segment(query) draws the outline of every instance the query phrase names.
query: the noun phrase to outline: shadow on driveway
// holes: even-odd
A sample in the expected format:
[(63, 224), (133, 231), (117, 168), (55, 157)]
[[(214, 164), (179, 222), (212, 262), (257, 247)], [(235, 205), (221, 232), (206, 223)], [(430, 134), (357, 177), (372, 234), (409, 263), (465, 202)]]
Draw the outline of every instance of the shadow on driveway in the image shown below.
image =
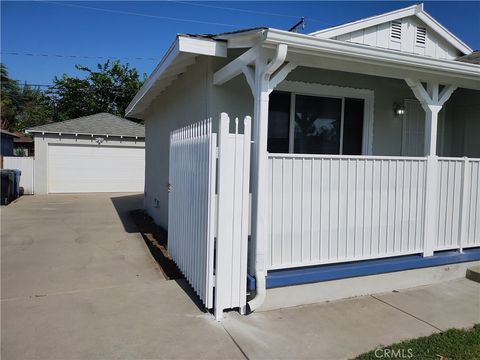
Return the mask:
[(143, 204), (144, 194), (133, 194), (129, 195), (111, 197), (111, 200), (121, 221), (126, 232), (131, 233), (139, 233), (150, 251), (150, 253), (157, 263), (166, 280), (174, 280), (190, 298), (200, 311), (207, 312), (200, 299), (185, 279), (183, 275), (167, 251), (168, 233), (153, 222), (153, 221), (143, 210)]
[(122, 223), (124, 228), (127, 233), (138, 233), (139, 231), (132, 218), (130, 212), (137, 209), (143, 209), (144, 194), (143, 193), (139, 194), (135, 194), (120, 196), (114, 196), (110, 198)]

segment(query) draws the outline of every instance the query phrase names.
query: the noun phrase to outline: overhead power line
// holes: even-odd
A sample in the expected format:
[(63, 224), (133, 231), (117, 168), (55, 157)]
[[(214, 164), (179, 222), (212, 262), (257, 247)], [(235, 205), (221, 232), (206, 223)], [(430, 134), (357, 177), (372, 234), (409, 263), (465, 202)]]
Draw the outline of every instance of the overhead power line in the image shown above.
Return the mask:
[(236, 8), (213, 5), (212, 5), (200, 3), (183, 1), (171, 0), (167, 0), (167, 2), (182, 4), (186, 5), (217, 9), (233, 11), (248, 13), (255, 14), (270, 16), (274, 16), (290, 18), (299, 18), (299, 16), (293, 15), (282, 14), (266, 12), (259, 11), (253, 10)]
[[(13, 79), (11, 80), (17, 82), (18, 85), (22, 87), (41, 88), (46, 88), (52, 90), (57, 90), (63, 88), (53, 84), (35, 84), (20, 80)], [(120, 87), (108, 86), (102, 86), (102, 90), (106, 89), (110, 89), (112, 91), (110, 92), (119, 93), (124, 93), (128, 92), (128, 90), (119, 88)], [(78, 88), (77, 91), (91, 92), (95, 92), (95, 89)]]
[(157, 61), (160, 59), (151, 57), (150, 58), (142, 57), (109, 57), (105, 56), (85, 55), (76, 55), (54, 54), (38, 53), (16, 52), (6, 52), (2, 51), (1, 54), (4, 55), (22, 56), (43, 57), (71, 58), (93, 59), (114, 60), (119, 60), (123, 59), (128, 60), (140, 60), (153, 61)]
[(61, 6), (73, 7), (106, 12), (111, 13), (125, 15), (130, 15), (165, 20), (185, 22), (203, 24), (221, 26), (232, 27), (237, 28), (248, 27), (250, 26), (235, 24), (230, 24), (214, 22), (210, 22), (199, 20), (180, 18), (164, 16), (141, 13), (119, 10), (108, 9), (69, 3), (64, 3), (52, 1), (40, 1), (40, 2), (53, 4)]
[(255, 14), (268, 16), (272, 16), (297, 19), (304, 18), (308, 19), (308, 20), (324, 24), (328, 23), (324, 20), (298, 15), (293, 15), (276, 13), (259, 11), (255, 10), (237, 8), (227, 7), (215, 5), (205, 4), (192, 1), (193, 2), (185, 1), (171, 0), (167, 0), (168, 2), (194, 6), (210, 8), (225, 10), (241, 12)]

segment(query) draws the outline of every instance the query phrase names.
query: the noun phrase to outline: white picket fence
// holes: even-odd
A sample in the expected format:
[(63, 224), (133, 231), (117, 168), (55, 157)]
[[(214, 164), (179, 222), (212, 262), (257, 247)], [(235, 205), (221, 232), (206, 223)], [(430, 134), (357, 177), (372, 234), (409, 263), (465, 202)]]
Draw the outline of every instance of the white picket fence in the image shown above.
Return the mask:
[(34, 194), (34, 157), (4, 157), (3, 160), (4, 161), (3, 165), (4, 169), (17, 169), (21, 171), (20, 185), (24, 190), (24, 194)]
[[(239, 123), (237, 118), (232, 125), (226, 113), (221, 113), (218, 135), (213, 133), (211, 121), (201, 122), (173, 131), (170, 138), (170, 153), (169, 174), (170, 180), (168, 249), (173, 259), (206, 307), (214, 310), (216, 319), (221, 318), (225, 308), (238, 308), (245, 310), (246, 302), (249, 191), (250, 149), (250, 117), (245, 117), (242, 135), (239, 131)], [(235, 128), (234, 133), (229, 133), (230, 125)]]
[(464, 158), (438, 158), (438, 172), (437, 181), (438, 185), (437, 234), (437, 241), (435, 250), (460, 249), (476, 246), (480, 246), (480, 159)]

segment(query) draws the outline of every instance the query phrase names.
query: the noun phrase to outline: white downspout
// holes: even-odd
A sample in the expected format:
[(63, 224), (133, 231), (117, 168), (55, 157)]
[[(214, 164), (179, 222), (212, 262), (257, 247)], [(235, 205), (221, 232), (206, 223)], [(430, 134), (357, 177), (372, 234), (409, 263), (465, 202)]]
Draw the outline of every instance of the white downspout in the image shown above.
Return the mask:
[(255, 86), (253, 90), (254, 102), (254, 125), (253, 130), (254, 146), (252, 168), (254, 171), (252, 182), (253, 188), (253, 225), (252, 233), (254, 241), (255, 251), (255, 268), (256, 290), (255, 297), (247, 303), (251, 311), (258, 309), (263, 303), (266, 297), (266, 267), (267, 245), (266, 241), (267, 237), (267, 208), (268, 188), (267, 184), (268, 174), (268, 156), (267, 152), (268, 130), (268, 110), (270, 87), (270, 77), (285, 61), (288, 47), (284, 44), (278, 44), (274, 58), (267, 64), (263, 54), (260, 50), (255, 65)]

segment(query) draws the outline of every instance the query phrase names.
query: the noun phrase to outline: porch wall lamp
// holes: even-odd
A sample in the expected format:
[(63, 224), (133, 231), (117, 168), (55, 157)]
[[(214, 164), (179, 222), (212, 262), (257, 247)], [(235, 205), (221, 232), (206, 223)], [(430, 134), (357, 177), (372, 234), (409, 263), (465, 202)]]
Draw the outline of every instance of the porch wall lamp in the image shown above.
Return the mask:
[(399, 104), (397, 103), (395, 104), (394, 105), (394, 114), (397, 116), (401, 116), (405, 114), (405, 106), (403, 104)]

